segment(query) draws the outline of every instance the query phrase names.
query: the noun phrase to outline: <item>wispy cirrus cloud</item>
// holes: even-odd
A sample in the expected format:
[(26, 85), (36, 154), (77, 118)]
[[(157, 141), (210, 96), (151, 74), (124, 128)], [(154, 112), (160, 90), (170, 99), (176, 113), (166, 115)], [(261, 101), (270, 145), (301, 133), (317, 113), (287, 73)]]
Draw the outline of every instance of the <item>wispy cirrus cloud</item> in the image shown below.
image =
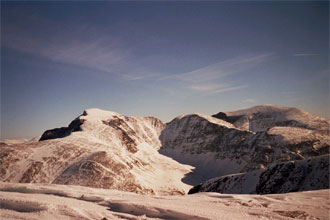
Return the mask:
[(293, 54), (293, 56), (303, 56), (301, 57), (310, 56), (318, 56), (321, 54), (313, 53), (295, 53), (297, 54)]
[[(51, 20), (46, 19), (37, 15), (29, 14), (24, 14), (25, 19), (25, 23), (13, 22), (7, 22), (2, 28), (2, 38), (1, 47), (6, 47), (21, 52), (30, 54), (52, 61), (61, 63), (74, 65), (79, 67), (88, 68), (97, 72), (105, 72), (116, 76), (122, 80), (137, 80), (147, 77), (151, 74), (145, 74), (143, 70), (136, 72), (132, 64), (127, 66), (134, 57), (129, 48), (125, 46), (124, 42), (119, 38), (112, 35), (107, 31), (101, 28), (95, 27), (87, 22), (75, 21), (70, 21), (65, 25), (57, 23)], [(23, 13), (27, 13), (23, 10), (13, 11), (12, 14)], [(134, 72), (136, 75), (129, 76), (129, 72)]]
[(235, 83), (230, 81), (225, 78), (235, 74), (239, 74), (247, 71), (253, 67), (263, 63), (271, 58), (273, 54), (269, 53), (268, 54), (264, 54), (249, 56), (242, 56), (226, 60), (204, 67), (188, 72), (167, 76), (161, 79), (169, 79), (176, 80), (181, 82), (185, 88), (195, 92), (207, 94), (213, 94), (220, 93), (242, 89), (248, 87), (248, 85)]
[(132, 71), (134, 73), (129, 73), (122, 74), (122, 79), (128, 81), (133, 81), (142, 80), (150, 78), (159, 77), (160, 75), (156, 73), (152, 72), (148, 70), (140, 69), (134, 69), (136, 70)]
[(242, 101), (244, 103), (256, 103), (256, 100), (252, 98), (249, 98)]
[(265, 54), (250, 56), (242, 56), (222, 61), (205, 67), (188, 72), (174, 75), (170, 76), (181, 80), (191, 82), (202, 82), (209, 81), (225, 77), (234, 74), (238, 73), (244, 70), (246, 70), (259, 64), (270, 58), (273, 55), (269, 53)]
[(212, 91), (220, 89), (225, 87), (227, 85), (219, 84), (209, 83), (211, 84), (200, 84), (192, 85), (191, 84), (190, 89), (198, 91)]
[(131, 81), (142, 80), (148, 78), (156, 77), (158, 75), (149, 71), (147, 67), (142, 67), (137, 63), (129, 48), (119, 39), (108, 35), (87, 25), (86, 26), (74, 27), (69, 31), (65, 29), (59, 29), (54, 31), (51, 36), (46, 37), (38, 36), (29, 36), (20, 29), (16, 29), (12, 27), (9, 33), (4, 34), (3, 46), (18, 51), (31, 54), (49, 60), (56, 62), (73, 65), (84, 68), (88, 68), (97, 72), (104, 72), (116, 77), (117, 79), (125, 81)]
[(208, 94), (213, 94), (226, 92), (235, 90), (242, 89), (247, 87), (247, 85), (240, 85), (236, 86), (228, 83), (218, 84), (211, 83), (209, 84), (193, 85), (189, 87), (189, 89), (198, 92), (202, 92)]
[(129, 57), (129, 51), (120, 47), (120, 40), (100, 34), (94, 37), (79, 37), (85, 33), (86, 29), (79, 27), (81, 28), (76, 28), (70, 31), (70, 34), (63, 34), (68, 30), (62, 30), (54, 31), (51, 36), (45, 38), (41, 36), (28, 36), (23, 30), (12, 28), (12, 31), (3, 33), (4, 42), (3, 46), (22, 52), (32, 54), (53, 61), (85, 67), (101, 71), (115, 73), (117, 69), (116, 65), (121, 64)]

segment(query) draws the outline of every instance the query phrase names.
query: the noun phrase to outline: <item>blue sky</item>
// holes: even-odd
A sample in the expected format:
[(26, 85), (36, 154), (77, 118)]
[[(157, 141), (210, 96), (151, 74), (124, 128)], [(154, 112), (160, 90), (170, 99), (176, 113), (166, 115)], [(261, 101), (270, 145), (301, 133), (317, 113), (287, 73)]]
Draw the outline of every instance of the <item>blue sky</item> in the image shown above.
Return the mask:
[(166, 122), (179, 115), (197, 112), (208, 114), (239, 109), (261, 104), (273, 104), (296, 107), (324, 117), (329, 117), (329, 8), (328, 2), (195, 2), (73, 2), (1, 2), (1, 138), (31, 137), (41, 135), (44, 130), (67, 125), (86, 108), (96, 107), (128, 115), (141, 116), (151, 115), (159, 118)]

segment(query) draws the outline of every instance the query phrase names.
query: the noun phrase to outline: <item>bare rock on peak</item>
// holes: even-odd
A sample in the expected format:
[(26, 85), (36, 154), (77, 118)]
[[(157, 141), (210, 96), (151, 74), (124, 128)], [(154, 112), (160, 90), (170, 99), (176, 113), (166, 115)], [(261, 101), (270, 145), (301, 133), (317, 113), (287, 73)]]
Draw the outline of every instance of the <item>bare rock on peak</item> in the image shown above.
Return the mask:
[(81, 131), (81, 126), (85, 120), (81, 119), (78, 117), (70, 123), (68, 127), (54, 128), (56, 129), (47, 130), (44, 132), (39, 140), (40, 141), (42, 141), (50, 139), (62, 138), (67, 136), (71, 134), (72, 132)]

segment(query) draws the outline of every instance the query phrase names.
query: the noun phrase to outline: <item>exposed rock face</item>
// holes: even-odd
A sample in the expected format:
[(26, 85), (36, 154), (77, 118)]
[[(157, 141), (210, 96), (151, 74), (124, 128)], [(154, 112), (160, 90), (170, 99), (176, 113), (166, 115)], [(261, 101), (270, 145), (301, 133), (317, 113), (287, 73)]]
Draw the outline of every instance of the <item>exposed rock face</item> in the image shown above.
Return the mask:
[[(68, 127), (65, 127), (57, 128), (45, 131), (42, 135), (39, 141), (41, 141), (51, 139), (62, 138), (68, 136), (73, 132), (80, 131), (82, 130), (80, 126), (83, 124), (84, 120), (77, 118), (75, 120), (70, 123)], [(83, 113), (83, 115), (85, 114), (87, 113)]]
[(306, 160), (285, 162), (273, 165), (268, 168), (249, 172), (224, 176), (212, 179), (193, 187), (188, 193), (189, 194), (200, 192), (216, 192), (228, 194), (237, 194), (241, 193), (248, 194), (272, 194), (293, 192), (309, 190), (328, 189), (329, 187), (329, 155), (325, 155), (318, 157), (316, 157)]
[[(153, 194), (154, 190), (143, 187), (142, 184), (139, 184), (137, 179), (130, 171), (130, 169), (127, 169), (127, 165), (115, 160), (105, 151), (99, 151), (101, 152), (92, 153), (87, 157), (75, 163), (70, 166), (59, 176), (52, 183), (59, 184), (80, 185), (94, 187), (109, 189), (115, 189), (119, 190), (135, 192), (143, 194)], [(144, 162), (136, 161), (136, 163), (142, 163)], [(151, 164), (143, 164), (146, 166)], [(126, 177), (124, 178), (117, 178), (119, 177)]]
[(214, 115), (211, 116), (228, 122), (233, 124), (234, 123), (242, 117), (242, 115), (234, 116), (229, 116), (225, 113), (224, 112), (220, 112)]

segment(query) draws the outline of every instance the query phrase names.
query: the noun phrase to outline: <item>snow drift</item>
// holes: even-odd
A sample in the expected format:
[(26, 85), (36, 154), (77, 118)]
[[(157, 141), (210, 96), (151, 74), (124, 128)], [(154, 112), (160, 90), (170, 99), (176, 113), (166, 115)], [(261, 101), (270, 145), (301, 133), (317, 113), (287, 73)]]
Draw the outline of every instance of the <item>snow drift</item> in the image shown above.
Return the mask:
[(0, 183), (0, 219), (12, 220), (20, 219), (24, 220), (39, 219), (56, 220), (61, 219), (65, 220), (74, 219), (89, 219), (108, 220), (125, 219), (138, 220), (157, 219), (204, 220), (208, 219), (221, 220), (228, 220), (247, 219), (251, 220), (268, 219), (285, 220), (293, 218), (302, 219), (328, 219), (329, 215), (329, 205), (328, 201), (329, 190), (322, 190), (299, 192), (283, 194), (255, 195), (242, 195), (210, 193), (201, 193), (192, 195), (176, 196), (162, 196), (140, 195), (132, 193), (113, 190), (89, 188), (89, 187), (50, 184), (12, 183)]

